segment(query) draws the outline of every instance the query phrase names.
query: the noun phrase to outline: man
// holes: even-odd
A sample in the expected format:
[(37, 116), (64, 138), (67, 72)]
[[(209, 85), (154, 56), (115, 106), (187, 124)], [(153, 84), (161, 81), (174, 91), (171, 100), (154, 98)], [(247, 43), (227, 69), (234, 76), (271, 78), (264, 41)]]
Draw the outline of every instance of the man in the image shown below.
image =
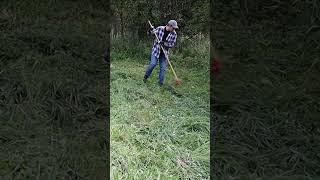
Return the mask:
[[(151, 29), (149, 30), (149, 34), (156, 34), (160, 41), (160, 43), (159, 44), (156, 38), (152, 49), (150, 63), (147, 68), (143, 81), (146, 83), (147, 80), (150, 76), (154, 68), (157, 64), (158, 58), (159, 60), (160, 67), (159, 76), (159, 85), (161, 86), (163, 85), (165, 73), (167, 65), (167, 61), (164, 53), (168, 54), (168, 50), (174, 46), (176, 42), (177, 36), (175, 29), (178, 29), (177, 22), (174, 20), (170, 20), (167, 24), (166, 26), (160, 26), (155, 29)], [(163, 52), (160, 46), (161, 45), (165, 50), (165, 52)]]

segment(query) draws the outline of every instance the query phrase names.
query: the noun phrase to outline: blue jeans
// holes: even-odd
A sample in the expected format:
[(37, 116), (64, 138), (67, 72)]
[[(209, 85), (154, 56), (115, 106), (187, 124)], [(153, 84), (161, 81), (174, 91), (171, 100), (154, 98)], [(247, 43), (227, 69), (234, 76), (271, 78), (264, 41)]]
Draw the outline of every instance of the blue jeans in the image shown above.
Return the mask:
[[(167, 61), (164, 54), (161, 53), (159, 57), (160, 70), (159, 73), (159, 84), (162, 85), (164, 81), (165, 71), (166, 71)], [(155, 57), (155, 56), (151, 54), (151, 58), (150, 63), (147, 68), (144, 78), (147, 79), (151, 74), (154, 68), (157, 64), (158, 60), (157, 61), (157, 57)]]

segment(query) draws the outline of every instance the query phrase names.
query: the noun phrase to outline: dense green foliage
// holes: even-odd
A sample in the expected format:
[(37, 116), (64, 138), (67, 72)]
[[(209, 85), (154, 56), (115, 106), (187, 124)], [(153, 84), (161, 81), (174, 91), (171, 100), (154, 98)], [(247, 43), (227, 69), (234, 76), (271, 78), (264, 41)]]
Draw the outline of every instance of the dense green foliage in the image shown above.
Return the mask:
[(108, 25), (106, 21), (108, 17), (107, 5), (92, 1), (63, 1), (57, 0), (45, 1), (35, 0), (31, 1), (8, 0), (0, 2), (0, 116), (0, 179), (100, 179), (106, 177), (107, 159), (105, 145), (106, 127), (105, 120), (107, 116), (108, 103), (107, 84), (107, 66), (103, 63), (102, 54), (109, 40), (107, 35)]
[(165, 25), (170, 19), (174, 19), (178, 22), (179, 30), (179, 35), (192, 36), (197, 35), (200, 33), (208, 35), (209, 31), (207, 24), (209, 19), (209, 0), (161, 0), (157, 1), (141, 0), (120, 0), (118, 1), (112, 1), (112, 8), (114, 17), (113, 20), (112, 36), (118, 36), (116, 35), (126, 36), (132, 39), (140, 38), (139, 39), (145, 38), (146, 31), (149, 27), (147, 21), (149, 20), (156, 25)]
[(222, 57), (224, 65), (222, 73), (217, 76), (213, 77), (211, 86), (213, 94), (212, 98), (213, 104), (212, 109), (214, 122), (212, 126), (213, 143), (212, 150), (212, 171), (216, 176), (223, 177), (246, 175), (250, 174), (254, 177), (261, 176), (283, 176), (298, 175), (312, 177), (320, 175), (320, 160), (319, 155), (320, 149), (319, 112), (320, 66), (319, 62), (320, 52), (320, 41), (319, 20), (320, 6), (319, 1), (238, 1), (234, 0), (226, 2), (212, 1), (211, 16), (212, 16), (211, 37), (212, 45)]

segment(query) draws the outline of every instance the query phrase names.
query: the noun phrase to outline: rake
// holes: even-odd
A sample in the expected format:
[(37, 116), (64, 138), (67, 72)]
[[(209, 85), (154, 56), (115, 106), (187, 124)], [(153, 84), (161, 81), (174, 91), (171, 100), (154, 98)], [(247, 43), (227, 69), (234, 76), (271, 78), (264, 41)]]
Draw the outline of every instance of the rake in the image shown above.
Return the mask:
[[(166, 59), (169, 64), (170, 67), (174, 75), (175, 79), (175, 85), (177, 86), (181, 84), (182, 82), (182, 80), (177, 77), (175, 70), (174, 70), (172, 65), (168, 57), (167, 52), (168, 51), (165, 51), (163, 47), (160, 43), (160, 41), (156, 33), (154, 33), (159, 44), (161, 48), (164, 53)], [(150, 21), (148, 21), (148, 22), (152, 29), (154, 29), (154, 25), (153, 27)]]

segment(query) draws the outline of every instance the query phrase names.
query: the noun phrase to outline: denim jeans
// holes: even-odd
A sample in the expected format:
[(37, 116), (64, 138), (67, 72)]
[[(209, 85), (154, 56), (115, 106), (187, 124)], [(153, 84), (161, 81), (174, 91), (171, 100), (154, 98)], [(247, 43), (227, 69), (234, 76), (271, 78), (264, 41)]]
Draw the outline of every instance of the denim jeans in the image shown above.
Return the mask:
[[(164, 81), (165, 71), (166, 71), (167, 61), (164, 54), (161, 53), (159, 57), (160, 70), (159, 73), (159, 84), (162, 85)], [(158, 61), (156, 57), (151, 54), (151, 58), (150, 63), (147, 68), (144, 78), (147, 79), (151, 74), (154, 68), (157, 64)]]

